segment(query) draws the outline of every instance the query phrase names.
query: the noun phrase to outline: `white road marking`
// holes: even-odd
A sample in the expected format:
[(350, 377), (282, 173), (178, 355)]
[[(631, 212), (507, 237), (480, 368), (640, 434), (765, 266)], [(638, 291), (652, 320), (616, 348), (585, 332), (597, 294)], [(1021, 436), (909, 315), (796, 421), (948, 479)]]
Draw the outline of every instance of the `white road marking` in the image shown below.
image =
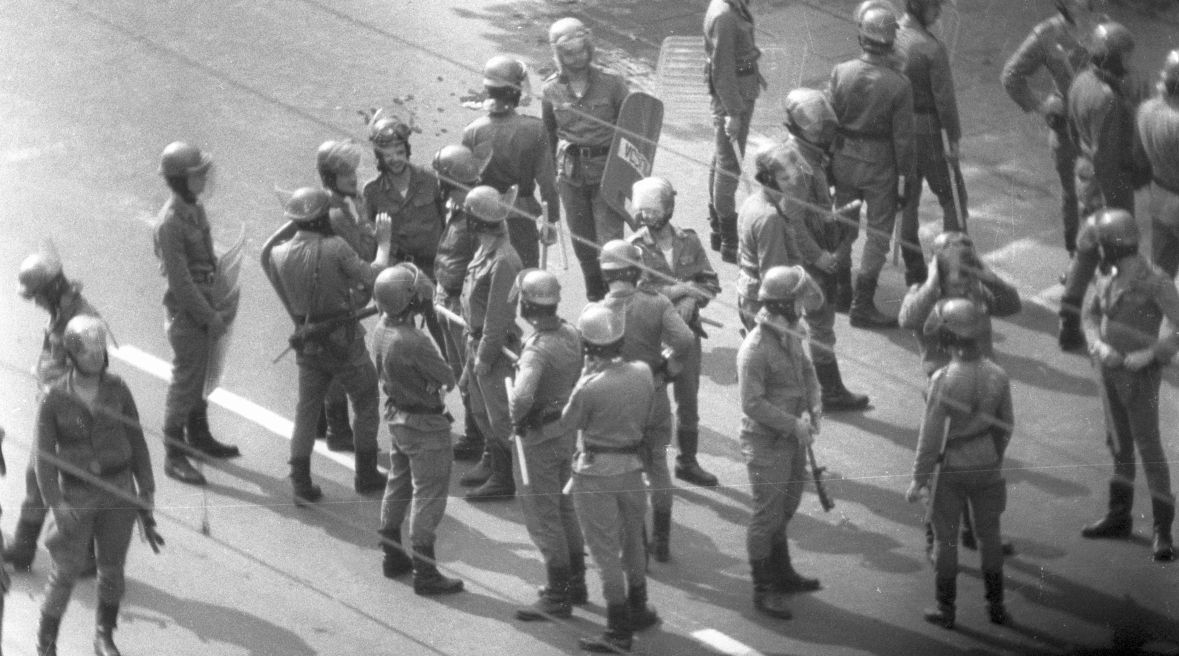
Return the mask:
[[(293, 422), (276, 413), (223, 388), (217, 387), (209, 397), (209, 401), (289, 441), (293, 433)], [(167, 382), (171, 380), (171, 365), (167, 362), (131, 345), (125, 345), (109, 349), (112, 356), (142, 371)], [(317, 441), (315, 445), (315, 452), (348, 469), (356, 471), (352, 456), (330, 451), (324, 443)]]
[(714, 629), (703, 629), (691, 633), (691, 637), (717, 651), (728, 656), (761, 656), (760, 652)]

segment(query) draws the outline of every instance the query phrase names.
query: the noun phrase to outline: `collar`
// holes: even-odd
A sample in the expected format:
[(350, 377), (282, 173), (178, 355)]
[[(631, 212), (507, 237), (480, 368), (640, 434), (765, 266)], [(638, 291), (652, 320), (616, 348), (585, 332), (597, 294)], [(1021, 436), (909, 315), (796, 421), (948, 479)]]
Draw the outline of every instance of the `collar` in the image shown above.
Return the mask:
[(558, 329), (562, 325), (563, 321), (558, 315), (542, 317), (534, 321), (529, 321), (537, 332), (546, 331), (553, 331)]
[(182, 220), (197, 226), (203, 226), (208, 222), (202, 220), (203, 214), (203, 206), (198, 199), (195, 203), (190, 204), (179, 195), (173, 192), (172, 197), (172, 205), (175, 215)]
[[(588, 93), (588, 89), (592, 87), (599, 76), (599, 72), (596, 66), (591, 62), (588, 67), (587, 76), (587, 95)], [(558, 74), (558, 80), (567, 85), (571, 84), (568, 74), (562, 69)]]
[(830, 157), (827, 151), (817, 145), (798, 137), (792, 133), (789, 137), (789, 142), (793, 143), (803, 155), (812, 161), (818, 161), (825, 167)]

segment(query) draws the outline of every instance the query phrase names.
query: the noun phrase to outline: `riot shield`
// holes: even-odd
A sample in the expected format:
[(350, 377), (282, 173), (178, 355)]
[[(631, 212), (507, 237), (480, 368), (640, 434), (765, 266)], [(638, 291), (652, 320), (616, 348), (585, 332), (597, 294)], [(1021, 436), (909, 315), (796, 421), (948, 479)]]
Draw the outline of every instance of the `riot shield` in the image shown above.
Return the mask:
[(632, 230), (638, 229), (636, 224), (627, 209), (633, 183), (651, 175), (658, 142), (662, 128), (664, 107), (662, 101), (644, 92), (631, 92), (624, 101), (617, 120), (615, 132), (601, 181), (601, 193), (606, 203), (625, 217)]
[(225, 313), (226, 331), (217, 338), (211, 338), (208, 343), (209, 355), (202, 397), (207, 398), (220, 383), (230, 342), (232, 338), (234, 322), (240, 299), (240, 273), (245, 237), (244, 226), (242, 233), (233, 245), (218, 258), (217, 270), (210, 296), (209, 301), (214, 310), (220, 313)]

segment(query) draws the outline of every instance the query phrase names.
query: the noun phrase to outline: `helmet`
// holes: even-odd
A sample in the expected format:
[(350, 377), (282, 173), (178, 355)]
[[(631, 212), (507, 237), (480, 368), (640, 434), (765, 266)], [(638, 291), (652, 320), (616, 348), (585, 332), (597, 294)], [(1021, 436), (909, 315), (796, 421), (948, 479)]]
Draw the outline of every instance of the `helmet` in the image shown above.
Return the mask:
[(653, 176), (638, 180), (632, 185), (631, 204), (633, 213), (646, 225), (656, 228), (662, 227), (670, 218), (673, 211), (676, 193), (670, 182), (662, 177)]
[(568, 43), (572, 46), (572, 42), (578, 39), (584, 39), (587, 43), (591, 33), (588, 27), (578, 19), (570, 17), (566, 17), (556, 21), (550, 26), (549, 33), (549, 41), (551, 45), (555, 46)]
[(286, 203), (284, 215), (289, 220), (299, 223), (306, 223), (314, 220), (324, 215), (328, 211), (330, 203), (330, 195), (322, 189), (313, 187), (301, 187), (293, 192), (290, 198)]
[(201, 152), (199, 148), (185, 142), (177, 141), (167, 145), (162, 152), (160, 158), (159, 173), (166, 177), (175, 177), (204, 172), (211, 166), (212, 160), (208, 155)]
[(554, 274), (545, 270), (537, 269), (530, 269), (521, 273), (519, 278), (520, 298), (522, 302), (538, 305), (555, 306), (559, 304), (560, 298), (560, 283)]
[(62, 273), (62, 267), (60, 261), (41, 253), (36, 253), (29, 256), (22, 261), (18, 274), (19, 290), (20, 295), (26, 299), (30, 299), (48, 288)]
[(351, 139), (338, 141), (334, 140), (326, 141), (318, 147), (316, 157), (317, 169), (321, 172), (328, 172), (337, 174), (355, 172), (359, 166), (361, 158), (361, 146)]
[(375, 280), (373, 290), (373, 297), (379, 309), (387, 315), (398, 316), (411, 309), (415, 301), (430, 297), (432, 293), (432, 283), (417, 267), (409, 263), (400, 263), (382, 271)]
[(596, 346), (608, 346), (617, 343), (623, 339), (625, 331), (625, 314), (617, 313), (599, 303), (591, 303), (586, 305), (578, 319), (577, 327), (585, 344)]
[(972, 240), (967, 233), (959, 231), (946, 231), (937, 235), (932, 242), (932, 251), (936, 254), (950, 247), (959, 246), (973, 249), (974, 245)]
[(63, 344), (65, 349), (70, 355), (77, 356), (86, 351), (91, 351), (100, 349), (106, 350), (107, 331), (105, 323), (96, 316), (85, 314), (79, 314), (69, 321), (63, 334)]
[(838, 120), (826, 95), (822, 91), (806, 88), (798, 88), (790, 91), (785, 98), (784, 105), (787, 127), (793, 126), (807, 141), (817, 144), (829, 143), (834, 137), (834, 131), (838, 124)]
[(408, 145), (408, 140), (413, 128), (394, 116), (375, 116), (369, 126), (369, 139), (376, 147), (385, 147), (400, 142)]
[(1160, 72), (1160, 78), (1164, 88), (1164, 92), (1169, 95), (1179, 95), (1179, 49), (1171, 51), (1167, 57)]
[(1095, 218), (1096, 236), (1099, 245), (1106, 248), (1115, 247), (1133, 247), (1139, 244), (1139, 232), (1134, 216), (1127, 211), (1119, 209), (1106, 209), (1099, 212)]
[(433, 169), (444, 182), (469, 186), (476, 185), (485, 163), (477, 160), (473, 152), (465, 146), (452, 144), (444, 146), (435, 154), (432, 164)]
[(473, 229), (477, 232), (502, 232), (505, 227), (505, 221), (512, 209), (515, 201), (516, 187), (514, 186), (505, 194), (500, 194), (493, 186), (481, 185), (470, 190), (464, 201), (464, 210)]
[(1132, 34), (1127, 28), (1117, 22), (1106, 22), (1100, 24), (1095, 28), (1088, 46), (1089, 52), (1093, 59), (1102, 60), (1122, 58), (1134, 50), (1135, 45)]
[(807, 278), (807, 274), (801, 266), (787, 266), (779, 265), (769, 269), (762, 280), (758, 293), (758, 300), (762, 302), (773, 301), (785, 301), (794, 300), (802, 289)]
[(483, 83), (484, 87), (498, 88), (505, 87), (520, 89), (527, 79), (527, 72), (523, 63), (513, 58), (503, 55), (498, 55), (487, 61), (483, 69)]
[(883, 9), (895, 15), (898, 13), (894, 5), (887, 0), (863, 0), (857, 7), (853, 15), (857, 25), (861, 24), (864, 14), (870, 9), (876, 8)]
[(603, 245), (599, 254), (600, 269), (604, 272), (639, 267), (642, 261), (642, 254), (638, 247), (622, 239), (614, 239)]
[(897, 18), (894, 12), (882, 7), (871, 7), (864, 12), (858, 25), (860, 39), (875, 45), (890, 47), (894, 44), (898, 26)]
[(985, 315), (978, 305), (972, 300), (965, 298), (948, 298), (938, 301), (934, 309), (935, 324), (939, 330), (947, 331), (958, 337), (968, 339), (977, 339), (983, 332)]

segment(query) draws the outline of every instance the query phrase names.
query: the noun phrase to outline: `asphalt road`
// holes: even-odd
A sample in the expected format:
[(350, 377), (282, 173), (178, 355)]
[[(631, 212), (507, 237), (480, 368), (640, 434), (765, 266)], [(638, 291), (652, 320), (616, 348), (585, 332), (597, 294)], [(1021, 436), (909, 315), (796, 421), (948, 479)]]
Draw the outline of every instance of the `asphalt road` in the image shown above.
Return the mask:
[[(595, 574), (590, 572), (591, 603), (562, 624), (521, 624), (511, 610), (532, 601), (543, 570), (516, 503), (471, 507), (456, 482), (440, 533), (438, 558), (469, 592), (431, 601), (381, 577), (375, 531), (379, 499), (355, 496), (347, 463), (317, 455), (312, 470), (328, 496), (312, 510), (291, 505), (285, 463), (296, 389), (293, 359), (271, 365), (291, 326), (256, 263), (260, 245), (283, 220), (272, 189), (315, 183), (314, 150), (326, 138), (364, 135), (357, 109), (394, 104), (413, 110), (421, 131), (413, 140), (414, 160), (424, 162), (479, 114), (461, 104), (479, 86), (481, 62), (502, 51), (532, 62), (536, 89), (549, 60), (543, 34), (552, 19), (573, 11), (594, 26), (600, 60), (626, 73), (635, 86), (659, 92), (665, 80), (655, 70), (664, 37), (697, 35), (704, 2), (675, 0), (317, 2), (313, 0), (186, 2), (12, 0), (0, 25), (0, 268), (14, 275), (21, 258), (52, 237), (71, 274), (110, 321), (121, 347), (113, 368), (130, 383), (150, 438), (159, 439), (165, 388), (157, 369), (170, 357), (159, 300), (164, 286), (151, 251), (151, 224), (167, 193), (155, 171), (162, 145), (181, 138), (198, 144), (216, 158), (216, 189), (206, 202), (219, 246), (247, 237), (242, 303), (229, 368), (210, 414), (215, 432), (246, 455), (206, 470), (207, 491), (164, 479), (157, 460), (159, 515), (168, 547), (158, 558), (137, 541), (129, 557), (127, 594), (116, 638), (126, 654), (541, 654), (574, 652), (576, 636), (598, 633), (605, 615)], [(1018, 621), (1006, 629), (987, 624), (975, 557), (964, 556), (959, 596), (959, 629), (951, 633), (921, 622), (920, 610), (932, 601), (932, 574), (922, 552), (921, 507), (904, 503), (924, 383), (911, 335), (853, 330), (840, 317), (838, 351), (849, 387), (872, 394), (873, 410), (829, 418), (816, 446), (838, 507), (825, 515), (810, 491), (789, 530), (797, 567), (823, 580), (823, 591), (793, 599), (794, 620), (777, 622), (752, 613), (744, 540), (750, 494), (736, 436), (734, 267), (716, 262), (727, 291), (706, 312), (729, 325), (706, 342), (700, 461), (723, 481), (720, 490), (677, 487), (671, 563), (650, 566), (651, 599), (665, 621), (635, 641), (637, 654), (828, 654), (1121, 653), (1173, 649), (1179, 642), (1179, 569), (1150, 562), (1145, 486), (1140, 482), (1136, 539), (1121, 543), (1081, 541), (1077, 529), (1103, 511), (1109, 466), (1096, 392), (1085, 360), (1055, 348), (1056, 276), (1065, 264), (1044, 130), (1009, 101), (996, 80), (1003, 62), (1051, 2), (964, 1), (945, 18), (965, 126), (962, 148), (974, 237), (992, 265), (1017, 282), (1025, 301), (1022, 314), (996, 325), (997, 358), (1013, 377), (1017, 431), (1008, 455), (1009, 505), (1002, 530), (1019, 551), (1007, 564), (1009, 608)], [(762, 139), (780, 136), (778, 98), (796, 84), (822, 85), (832, 65), (856, 52), (848, 0), (776, 0), (757, 4), (760, 40), (777, 67), (755, 122)], [(12, 533), (35, 410), (30, 368), (45, 316), (12, 292), (0, 296), (0, 421), (8, 431), (3, 528)], [(709, 131), (696, 112), (671, 107), (655, 169), (679, 187), (677, 222), (704, 232)], [(10, 654), (28, 654), (49, 562), (43, 547), (31, 574), (19, 574), (8, 597), (3, 646)], [(1130, 3), (1109, 8), (1138, 35), (1137, 64), (1152, 71), (1177, 43), (1179, 16)], [(95, 586), (78, 585), (62, 636), (62, 654), (88, 651)], [(1176, 375), (1164, 382), (1161, 409), (1167, 453), (1176, 454)], [(576, 263), (565, 273), (555, 253), (549, 257), (566, 287), (562, 315), (576, 317), (583, 299)], [(903, 292), (900, 270), (887, 269), (881, 298), (895, 311)], [(927, 194), (923, 239), (932, 237), (939, 213)], [(199, 532), (207, 510), (211, 535)]]

